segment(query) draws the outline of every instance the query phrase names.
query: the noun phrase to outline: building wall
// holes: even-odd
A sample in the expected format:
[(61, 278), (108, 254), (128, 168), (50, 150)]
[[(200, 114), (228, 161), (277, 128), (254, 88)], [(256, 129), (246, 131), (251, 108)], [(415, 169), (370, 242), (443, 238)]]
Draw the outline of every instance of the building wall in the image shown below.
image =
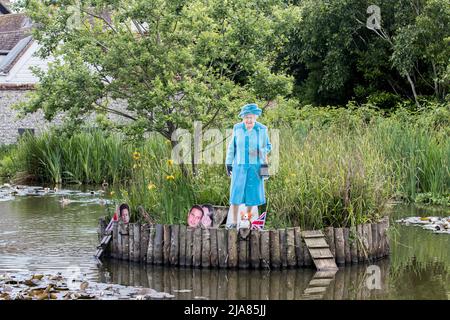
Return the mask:
[(52, 124), (44, 120), (42, 112), (38, 112), (28, 115), (22, 119), (18, 119), (18, 112), (11, 108), (12, 105), (27, 98), (25, 96), (29, 90), (0, 90), (0, 145), (7, 144), (12, 144), (16, 142), (19, 136), (19, 129), (34, 129), (36, 133), (39, 133), (53, 125), (57, 124), (61, 121), (56, 120)]

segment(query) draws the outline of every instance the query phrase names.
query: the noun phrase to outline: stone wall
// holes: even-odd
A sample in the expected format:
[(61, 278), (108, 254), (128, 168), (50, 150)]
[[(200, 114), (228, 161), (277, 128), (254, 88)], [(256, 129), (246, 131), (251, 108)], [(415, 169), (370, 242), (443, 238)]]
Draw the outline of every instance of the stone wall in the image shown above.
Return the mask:
[[(42, 111), (27, 115), (24, 119), (19, 119), (17, 110), (12, 109), (11, 106), (16, 103), (25, 99), (30, 90), (16, 89), (4, 89), (0, 88), (0, 145), (11, 144), (15, 144), (20, 136), (19, 130), (26, 129), (34, 129), (35, 134), (38, 134), (46, 130), (55, 125), (60, 125), (63, 120), (63, 115), (57, 117), (51, 122), (49, 122), (44, 119)], [(111, 103), (110, 107), (117, 110), (125, 111), (126, 107), (126, 102), (116, 100)], [(127, 122), (131, 120), (113, 114), (110, 114), (107, 118), (117, 122)], [(95, 119), (95, 115), (89, 116), (87, 121), (92, 121)]]
[(24, 119), (19, 119), (17, 110), (12, 109), (11, 106), (16, 103), (25, 99), (29, 90), (0, 90), (0, 145), (8, 144), (12, 144), (16, 142), (20, 135), (19, 133), (19, 129), (34, 129), (35, 133), (37, 134), (50, 127), (61, 122), (59, 119), (51, 123), (45, 120), (41, 111), (28, 115)]

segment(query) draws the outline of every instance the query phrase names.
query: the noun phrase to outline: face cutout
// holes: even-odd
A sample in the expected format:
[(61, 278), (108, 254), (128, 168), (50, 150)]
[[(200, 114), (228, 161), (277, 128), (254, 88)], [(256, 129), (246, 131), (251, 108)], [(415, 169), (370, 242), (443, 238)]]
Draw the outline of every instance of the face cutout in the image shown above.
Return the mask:
[(121, 218), (124, 223), (129, 223), (130, 218), (129, 211), (127, 208), (123, 208), (125, 209), (122, 209), (121, 214)]
[(201, 209), (197, 208), (193, 208), (190, 212), (188, 216), (188, 225), (192, 227), (197, 227), (200, 222), (203, 216), (203, 212)]

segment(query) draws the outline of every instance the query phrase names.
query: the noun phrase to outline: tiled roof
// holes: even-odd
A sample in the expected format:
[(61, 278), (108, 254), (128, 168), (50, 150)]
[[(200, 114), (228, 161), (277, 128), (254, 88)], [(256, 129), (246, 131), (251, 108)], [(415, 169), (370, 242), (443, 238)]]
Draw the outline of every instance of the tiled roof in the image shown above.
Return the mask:
[(6, 14), (11, 13), (9, 6), (9, 0), (8, 1), (0, 0), (0, 14)]
[(29, 46), (32, 40), (31, 35), (31, 20), (23, 14), (19, 13), (15, 14), (4, 14), (0, 15), (0, 54), (7, 55), (0, 64), (0, 73), (6, 73), (10, 70), (23, 54)]

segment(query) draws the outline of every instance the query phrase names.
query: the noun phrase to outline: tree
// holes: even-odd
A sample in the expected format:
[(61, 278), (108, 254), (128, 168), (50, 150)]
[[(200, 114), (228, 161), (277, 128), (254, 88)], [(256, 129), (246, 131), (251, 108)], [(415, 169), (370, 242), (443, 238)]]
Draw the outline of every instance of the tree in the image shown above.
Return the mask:
[[(278, 1), (200, 0), (92, 0), (79, 2), (74, 0), (55, 1), (49, 0), (30, 0), (25, 2), (25, 11), (37, 25), (32, 34), (42, 47), (39, 53), (42, 58), (55, 57), (47, 72), (36, 70), (40, 82), (28, 101), (20, 105), (25, 113), (42, 109), (47, 119), (51, 119), (64, 110), (72, 119), (80, 119), (91, 112), (118, 114), (131, 121), (125, 130), (140, 133), (156, 131), (169, 140), (178, 128), (192, 129), (194, 120), (203, 122), (203, 129), (222, 123), (244, 103), (255, 101), (264, 105), (277, 97), (289, 94), (292, 88), (292, 79), (281, 72), (277, 73), (272, 70), (277, 49), (287, 40), (276, 36), (276, 27), (290, 17), (287, 8)], [(126, 110), (112, 109), (110, 101), (123, 98), (127, 104)], [(178, 141), (171, 141), (174, 148)]]

